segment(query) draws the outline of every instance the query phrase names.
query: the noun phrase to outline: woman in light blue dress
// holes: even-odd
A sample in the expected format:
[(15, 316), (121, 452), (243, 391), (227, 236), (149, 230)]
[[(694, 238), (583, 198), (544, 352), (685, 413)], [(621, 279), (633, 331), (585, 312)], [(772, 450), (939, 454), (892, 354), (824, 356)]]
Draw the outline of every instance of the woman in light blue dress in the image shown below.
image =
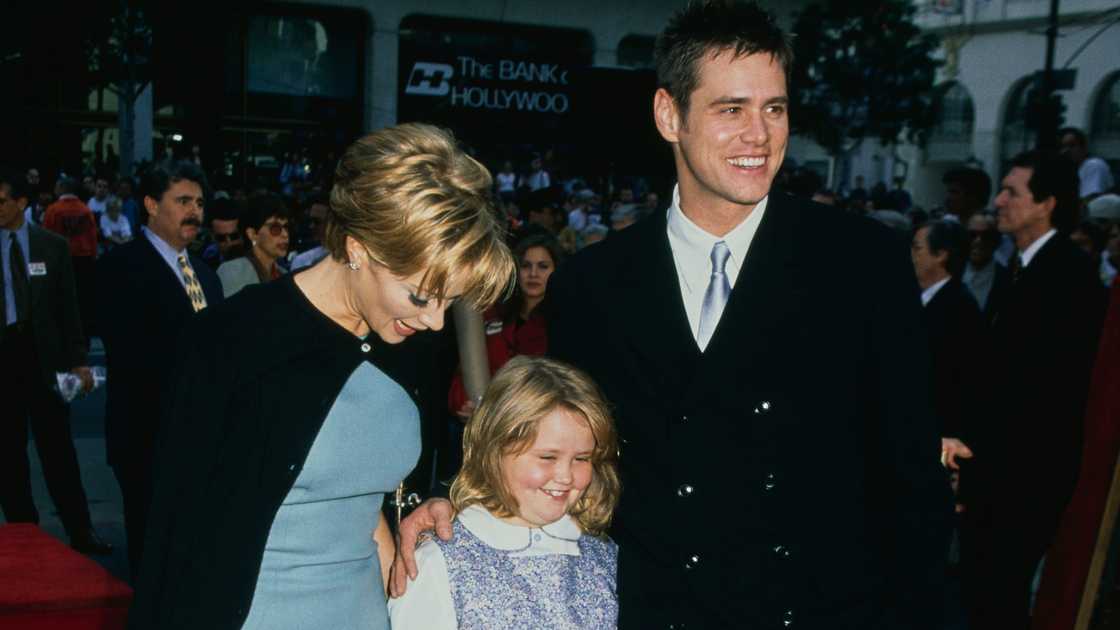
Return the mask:
[(460, 298), (478, 309), (496, 301), (512, 282), (515, 266), (491, 207), (489, 172), (457, 148), (449, 134), (428, 125), (408, 124), (372, 133), (350, 146), (338, 164), (324, 244), (331, 254), (313, 267), (271, 283), (249, 287), (221, 305), (201, 312), (189, 327), (172, 380), (171, 403), (163, 415), (152, 511), (144, 559), (129, 628), (221, 628), (253, 630), (389, 630), (384, 587), (395, 546), (381, 509), (384, 497), (411, 471), (420, 453), (419, 413), (414, 400), (424, 363), (401, 342), (415, 334), (442, 328), (445, 308)]

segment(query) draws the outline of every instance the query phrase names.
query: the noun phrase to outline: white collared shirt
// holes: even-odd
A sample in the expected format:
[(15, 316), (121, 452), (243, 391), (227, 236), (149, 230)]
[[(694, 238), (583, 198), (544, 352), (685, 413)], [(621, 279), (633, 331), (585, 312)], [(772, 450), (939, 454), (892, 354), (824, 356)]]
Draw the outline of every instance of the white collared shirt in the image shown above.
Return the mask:
[(947, 276), (924, 290), (921, 295), (921, 299), (923, 307), (928, 305), (931, 300), (935, 297), (939, 290), (947, 284), (951, 278), (951, 276)]
[(186, 289), (186, 283), (181, 269), (178, 262), (178, 257), (188, 254), (186, 248), (177, 251), (169, 244), (159, 236), (145, 226), (142, 226), (141, 231), (153, 246), (161, 257)]
[[(667, 231), (680, 286), (683, 302), (694, 339), (698, 339), (700, 320), (704, 297), (712, 273), (711, 252), (715, 243), (723, 240), (731, 251), (725, 270), (730, 285), (733, 289), (767, 205), (768, 196), (761, 200), (747, 218), (725, 235), (718, 237), (706, 232), (687, 217), (680, 208), (679, 186), (674, 188), (673, 201), (668, 210)], [(706, 344), (699, 349), (704, 351)]]
[(1056, 229), (1050, 229), (1050, 230), (1030, 244), (1028, 247), (1019, 254), (1022, 268), (1028, 267), (1032, 259), (1043, 246), (1057, 233)]
[(963, 281), (976, 300), (981, 310), (985, 309), (994, 283), (995, 277), (996, 262), (994, 258), (986, 265), (978, 268), (973, 266), (971, 262), (967, 264), (963, 276)]
[[(428, 540), (416, 549), (417, 578), (409, 583), (405, 595), (396, 599), (390, 599), (388, 604), (392, 629), (397, 630), (456, 630), (458, 626), (446, 562), (439, 546)], [(456, 518), (462, 525), (485, 544), (493, 548), (509, 552), (512, 557), (555, 555), (580, 556), (578, 541), (582, 532), (576, 521), (567, 515), (555, 522), (540, 528), (531, 528), (505, 523), (480, 506), (473, 505), (464, 509)]]

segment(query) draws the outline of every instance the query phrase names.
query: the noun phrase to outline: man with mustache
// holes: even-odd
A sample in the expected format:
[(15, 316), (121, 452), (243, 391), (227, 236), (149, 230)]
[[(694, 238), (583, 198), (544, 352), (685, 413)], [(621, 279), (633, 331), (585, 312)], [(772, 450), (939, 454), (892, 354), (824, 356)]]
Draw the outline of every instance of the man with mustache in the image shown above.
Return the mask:
[(161, 406), (161, 392), (167, 366), (167, 350), (175, 345), (182, 328), (193, 314), (224, 299), (219, 279), (209, 265), (187, 252), (187, 245), (197, 236), (202, 220), (206, 179), (197, 165), (185, 162), (167, 162), (153, 166), (142, 183), (143, 207), (148, 217), (139, 237), (110, 251), (99, 263), (99, 324), (106, 350), (110, 379), (106, 412), (106, 442), (108, 459), (122, 490), (130, 566), (135, 577), (142, 553), (143, 538), (150, 499), (154, 449)]

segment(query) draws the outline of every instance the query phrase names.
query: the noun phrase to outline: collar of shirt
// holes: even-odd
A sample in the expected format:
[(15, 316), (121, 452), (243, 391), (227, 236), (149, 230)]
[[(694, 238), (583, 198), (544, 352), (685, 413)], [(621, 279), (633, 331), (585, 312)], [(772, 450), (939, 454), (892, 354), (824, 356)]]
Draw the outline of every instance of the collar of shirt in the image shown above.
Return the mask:
[(568, 514), (557, 521), (540, 528), (532, 528), (515, 525), (500, 520), (478, 504), (467, 507), (457, 516), (461, 523), (473, 534), (490, 547), (504, 551), (511, 552), (513, 556), (564, 555), (580, 556), (578, 541), (582, 533), (577, 523)]
[(923, 306), (927, 306), (932, 300), (941, 288), (947, 284), (951, 278), (951, 277), (946, 277), (924, 290), (921, 295), (921, 298)]
[(673, 201), (668, 210), (667, 230), (672, 251), (682, 283), (682, 289), (689, 293), (705, 291), (712, 272), (711, 261), (711, 249), (718, 241), (725, 241), (730, 251), (730, 256), (725, 270), (729, 283), (733, 288), (767, 206), (768, 196), (763, 198), (743, 221), (724, 236), (718, 237), (706, 232), (687, 217), (680, 208), (679, 186), (675, 186), (673, 194)]
[(1033, 258), (1044, 245), (1057, 233), (1055, 228), (1050, 230), (1030, 244), (1028, 247), (1019, 254), (1022, 267), (1026, 268), (1030, 263)]
[(178, 261), (179, 255), (186, 255), (186, 248), (176, 251), (164, 240), (145, 226), (141, 227), (142, 232), (173, 272), (185, 286), (185, 282)]

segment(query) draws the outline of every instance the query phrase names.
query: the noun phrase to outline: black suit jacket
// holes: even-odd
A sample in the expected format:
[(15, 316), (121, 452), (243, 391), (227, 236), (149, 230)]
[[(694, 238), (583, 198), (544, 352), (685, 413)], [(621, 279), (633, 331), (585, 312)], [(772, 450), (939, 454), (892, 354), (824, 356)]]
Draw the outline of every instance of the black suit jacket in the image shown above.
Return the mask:
[[(28, 243), (30, 252), (24, 253), (29, 266), (43, 265), (46, 273), (28, 276), (30, 287), (30, 319), (42, 381), (49, 385), (55, 382), (55, 372), (64, 372), (86, 364), (88, 341), (83, 332), (78, 310), (74, 278), (68, 243), (65, 238), (34, 225), (28, 225)], [(0, 327), (0, 343), (5, 335), (4, 327)], [(0, 293), (0, 304), (4, 304), (4, 297)], [(4, 315), (0, 309), (0, 319)]]
[(1059, 232), (1041, 248), (1008, 291), (994, 322), (993, 338), (997, 354), (1001, 411), (994, 431), (999, 437), (998, 446), (986, 459), (985, 471), (996, 481), (993, 489), (1005, 500), (1016, 500), (1041, 508), (1045, 505), (1058, 514), (1071, 496), (1079, 470), (1085, 409), (1092, 366), (1095, 358), (1104, 311), (1106, 295), (1090, 259), (1065, 236)]
[[(162, 388), (170, 368), (175, 362), (174, 349), (180, 330), (195, 314), (181, 282), (143, 233), (135, 239), (113, 249), (98, 262), (98, 322), (106, 350), (109, 374), (106, 413), (106, 446), (110, 465), (140, 465), (144, 471), (150, 463), (158, 422)], [(199, 258), (190, 255), (189, 260), (203, 289), (209, 307), (224, 300), (220, 282), (212, 269)]]
[(886, 228), (774, 192), (708, 350), (700, 354), (686, 318), (663, 215), (651, 218), (583, 251), (555, 276), (548, 290), (556, 298), (549, 352), (590, 372), (614, 406), (621, 439), (623, 495), (613, 533), (620, 546), (619, 584), (622, 628), (662, 627), (675, 602), (692, 612), (690, 627), (782, 627), (788, 618), (802, 628), (937, 627), (951, 507), (950, 490), (939, 464), (939, 432), (932, 408), (918, 290), (906, 249)]
[(942, 425), (942, 436), (959, 438), (971, 447), (981, 432), (982, 425), (988, 413), (984, 401), (990, 398), (993, 383), (988, 373), (991, 367), (985, 321), (973, 296), (958, 279), (953, 278), (937, 292), (923, 310), (923, 318), (928, 332), (934, 390), (935, 407)]

